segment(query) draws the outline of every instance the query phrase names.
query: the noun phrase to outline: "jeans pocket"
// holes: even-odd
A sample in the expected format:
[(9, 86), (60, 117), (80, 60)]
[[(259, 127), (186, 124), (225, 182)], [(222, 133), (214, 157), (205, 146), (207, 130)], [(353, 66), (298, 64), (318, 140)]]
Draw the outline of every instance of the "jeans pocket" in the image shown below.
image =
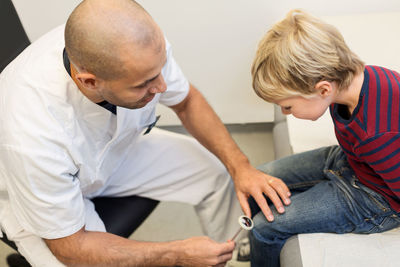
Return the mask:
[(387, 214), (392, 211), (392, 210), (388, 202), (383, 196), (362, 184), (355, 178), (354, 177), (351, 181), (351, 185), (355, 188), (361, 192), (368, 198), (370, 203), (369, 207), (373, 212), (375, 214), (380, 215)]
[(350, 182), (352, 187), (358, 191), (357, 198), (361, 206), (360, 207), (362, 211), (360, 214), (364, 218), (363, 222), (356, 226), (355, 233), (365, 234), (376, 233), (387, 231), (400, 226), (400, 219), (394, 210), (392, 210), (389, 203), (383, 196), (362, 184), (358, 180), (356, 177), (352, 177)]
[(374, 217), (369, 219), (365, 219), (365, 224), (362, 226), (357, 228), (355, 232), (357, 233), (364, 234), (380, 233), (383, 232), (393, 229), (399, 226), (400, 226), (400, 221), (397, 215), (389, 215), (391, 216), (379, 217)]

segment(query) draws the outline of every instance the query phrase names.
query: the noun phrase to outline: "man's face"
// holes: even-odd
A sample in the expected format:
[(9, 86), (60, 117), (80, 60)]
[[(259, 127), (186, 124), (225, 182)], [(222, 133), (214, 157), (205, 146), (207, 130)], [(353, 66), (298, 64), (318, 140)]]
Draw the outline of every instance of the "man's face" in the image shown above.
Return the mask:
[(109, 81), (103, 81), (99, 87), (99, 94), (108, 102), (115, 105), (131, 109), (135, 109), (142, 108), (154, 98), (157, 93), (163, 93), (166, 89), (166, 84), (162, 75), (161, 71), (166, 62), (166, 58), (165, 43), (163, 42), (162, 46), (157, 52), (153, 49), (144, 49), (133, 58), (127, 59), (125, 63), (126, 73), (128, 73), (121, 78)]

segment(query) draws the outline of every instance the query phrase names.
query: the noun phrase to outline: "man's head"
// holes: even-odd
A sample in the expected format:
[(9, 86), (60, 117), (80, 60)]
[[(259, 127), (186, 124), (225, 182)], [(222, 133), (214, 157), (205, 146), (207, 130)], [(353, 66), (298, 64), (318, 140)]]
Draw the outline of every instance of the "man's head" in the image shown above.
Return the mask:
[(128, 108), (140, 108), (146, 105), (157, 93), (165, 91), (166, 86), (161, 74), (161, 70), (166, 61), (165, 41), (162, 32), (152, 18), (139, 4), (131, 0), (85, 0), (77, 6), (68, 19), (65, 30), (65, 44), (67, 53), (74, 69), (74, 79), (83, 93), (96, 102), (105, 101)]
[(309, 97), (317, 93), (319, 83), (324, 81), (336, 84), (338, 91), (346, 89), (350, 84), (356, 74), (363, 70), (364, 64), (347, 46), (342, 36), (336, 28), (317, 19), (300, 10), (292, 10), (287, 14), (286, 18), (276, 24), (269, 30), (260, 43), (252, 67), (253, 87), (258, 96), (269, 102), (275, 102), (293, 96), (304, 96)]

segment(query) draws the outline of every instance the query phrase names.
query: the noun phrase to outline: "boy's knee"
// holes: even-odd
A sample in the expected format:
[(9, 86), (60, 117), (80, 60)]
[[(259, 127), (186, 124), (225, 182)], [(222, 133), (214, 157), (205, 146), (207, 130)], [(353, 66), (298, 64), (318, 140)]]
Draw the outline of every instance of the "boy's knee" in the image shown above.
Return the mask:
[(275, 232), (274, 229), (270, 228), (267, 226), (268, 227), (263, 227), (262, 229), (255, 227), (252, 229), (250, 234), (249, 235), (250, 242), (252, 247), (262, 246), (267, 245), (272, 245), (283, 242), (283, 241), (287, 239), (286, 234), (282, 235), (278, 233), (280, 232)]
[(274, 217), (274, 221), (271, 222), (267, 221), (264, 215), (261, 211), (259, 212), (253, 217), (254, 227), (251, 232), (251, 236), (255, 242), (261, 242), (269, 244), (279, 242), (288, 238), (292, 236), (298, 222), (298, 216), (294, 213), (289, 210), (283, 214), (279, 214), (270, 206), (273, 212)]
[(275, 222), (269, 222), (264, 218), (266, 217), (260, 212), (253, 218), (254, 223), (254, 227), (251, 232), (250, 237), (255, 243), (260, 242), (264, 243), (268, 243), (273, 242), (274, 239), (278, 236), (279, 236), (279, 231), (277, 231), (276, 227), (279, 222), (273, 221)]

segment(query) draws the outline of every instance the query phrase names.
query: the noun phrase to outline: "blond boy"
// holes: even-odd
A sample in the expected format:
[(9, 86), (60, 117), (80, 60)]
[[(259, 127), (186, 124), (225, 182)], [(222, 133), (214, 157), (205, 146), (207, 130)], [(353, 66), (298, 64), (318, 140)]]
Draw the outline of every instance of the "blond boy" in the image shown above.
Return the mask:
[(290, 236), (300, 233), (329, 232), (334, 233), (355, 233), (366, 234), (386, 231), (400, 225), (400, 165), (398, 161), (400, 150), (400, 75), (396, 72), (379, 66), (366, 66), (347, 46), (338, 30), (301, 10), (292, 10), (287, 14), (286, 18), (273, 26), (261, 41), (252, 67), (253, 87), (258, 96), (281, 107), (283, 114), (291, 114), (299, 119), (316, 120), (329, 108), (334, 124), (339, 146), (327, 147), (295, 155), (263, 165), (259, 168), (266, 173), (281, 178), (292, 191), (291, 204), (282, 215), (276, 214), (274, 222), (268, 222), (256, 205), (252, 205), (255, 227), (250, 236), (252, 266), (279, 266), (279, 256), (282, 246)]

